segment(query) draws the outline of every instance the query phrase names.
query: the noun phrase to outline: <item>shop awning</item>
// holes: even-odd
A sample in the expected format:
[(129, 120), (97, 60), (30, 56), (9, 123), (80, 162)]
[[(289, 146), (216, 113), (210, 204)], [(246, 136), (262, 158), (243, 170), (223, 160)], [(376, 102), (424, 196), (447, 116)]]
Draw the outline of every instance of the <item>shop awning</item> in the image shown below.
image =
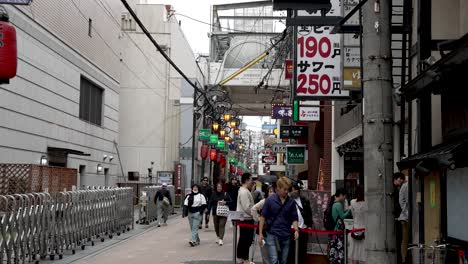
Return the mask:
[(63, 148), (49, 147), (47, 148), (48, 152), (60, 152), (65, 154), (69, 154), (83, 156), (91, 156), (91, 154), (88, 154), (81, 151), (71, 149)]
[(423, 165), (424, 168), (431, 170), (439, 169), (448, 168), (452, 166), (457, 166), (461, 165), (460, 162), (466, 162), (466, 156), (468, 153), (468, 138), (464, 138), (464, 139), (457, 141), (449, 143), (444, 143), (433, 147), (430, 151), (414, 155), (397, 163), (398, 166), (401, 170), (411, 168), (415, 168), (419, 165)]
[(452, 51), (444, 56), (438, 61), (420, 74), (403, 87), (402, 86), (401, 92), (405, 95), (405, 99), (409, 101), (413, 100), (423, 93), (432, 92), (439, 85), (435, 85), (442, 81), (444, 76), (456, 67), (460, 65), (468, 63), (468, 33), (461, 38), (451, 43), (447, 44), (447, 49), (452, 49)]

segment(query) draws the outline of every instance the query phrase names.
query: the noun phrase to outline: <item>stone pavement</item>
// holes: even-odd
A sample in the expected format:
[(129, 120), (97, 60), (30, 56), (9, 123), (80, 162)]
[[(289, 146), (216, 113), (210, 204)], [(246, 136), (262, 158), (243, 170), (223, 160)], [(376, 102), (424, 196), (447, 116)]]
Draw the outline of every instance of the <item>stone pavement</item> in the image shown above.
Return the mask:
[[(154, 264), (165, 263), (208, 264), (225, 264), (232, 263), (233, 246), (232, 241), (233, 233), (233, 229), (229, 227), (231, 223), (227, 223), (224, 245), (220, 246), (215, 243), (216, 236), (212, 222), (210, 220), (210, 228), (200, 230), (201, 245), (192, 248), (188, 243), (190, 234), (188, 222), (187, 218), (182, 219), (180, 215), (177, 215), (168, 220), (168, 226), (158, 228), (154, 226), (147, 229), (135, 235), (130, 236), (132, 232), (124, 234), (130, 237), (125, 237), (121, 236), (119, 241), (100, 249), (96, 249), (92, 252), (83, 251), (81, 254), (87, 254), (80, 257), (75, 256), (74, 259), (66, 257), (60, 262), (66, 263), (87, 264), (94, 264), (143, 263), (149, 263)], [(261, 263), (261, 259), (260, 252), (257, 245), (255, 252), (255, 263)]]

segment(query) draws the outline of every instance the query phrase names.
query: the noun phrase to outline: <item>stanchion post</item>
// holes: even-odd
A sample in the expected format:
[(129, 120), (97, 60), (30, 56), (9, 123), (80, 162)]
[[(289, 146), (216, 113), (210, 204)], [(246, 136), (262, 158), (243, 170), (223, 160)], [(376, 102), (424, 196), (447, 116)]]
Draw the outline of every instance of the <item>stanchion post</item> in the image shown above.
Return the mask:
[(344, 263), (347, 264), (348, 262), (348, 244), (347, 237), (348, 231), (345, 227), (344, 232)]
[[(299, 237), (296, 241), (295, 239), (295, 264), (299, 264)], [(300, 237), (300, 234), (299, 235)]]
[(234, 220), (232, 221), (233, 225), (233, 264), (235, 264), (237, 263), (236, 259), (237, 243), (237, 228), (236, 221)]

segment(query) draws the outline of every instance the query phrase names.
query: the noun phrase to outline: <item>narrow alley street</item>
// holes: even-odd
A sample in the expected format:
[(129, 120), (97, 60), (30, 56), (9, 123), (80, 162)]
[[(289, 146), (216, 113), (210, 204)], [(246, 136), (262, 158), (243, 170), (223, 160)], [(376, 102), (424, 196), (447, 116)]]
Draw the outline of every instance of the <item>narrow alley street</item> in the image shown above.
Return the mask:
[[(232, 263), (232, 245), (233, 229), (229, 227), (229, 222), (226, 226), (226, 235), (224, 241), (224, 245), (220, 246), (215, 243), (216, 236), (214, 231), (212, 222), (210, 222), (210, 228), (200, 230), (201, 245), (196, 247), (192, 247), (188, 244), (189, 234), (189, 228), (186, 217), (183, 220), (179, 214), (170, 219), (167, 227), (153, 227), (126, 240), (103, 249), (95, 253), (73, 262), (68, 261), (64, 258), (64, 263), (90, 264), (145, 263), (160, 264), (164, 263), (217, 264)], [(256, 255), (255, 262), (261, 259), (260, 252), (257, 247), (255, 254)]]

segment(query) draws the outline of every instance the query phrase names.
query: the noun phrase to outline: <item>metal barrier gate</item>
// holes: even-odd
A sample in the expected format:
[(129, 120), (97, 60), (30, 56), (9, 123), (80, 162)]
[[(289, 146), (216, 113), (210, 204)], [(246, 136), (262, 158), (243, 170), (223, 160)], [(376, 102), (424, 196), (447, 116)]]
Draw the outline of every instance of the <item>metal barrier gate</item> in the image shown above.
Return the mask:
[(73, 255), (77, 246), (84, 250), (88, 243), (94, 246), (94, 241), (100, 239), (103, 243), (105, 235), (112, 239), (114, 233), (120, 236), (121, 232), (129, 231), (133, 223), (133, 206), (132, 202), (133, 192), (132, 188), (118, 188), (114, 189), (100, 189), (62, 192), (53, 194), (45, 193), (36, 193), (5, 195), (0, 196), (0, 263), (23, 263), (30, 262), (38, 258), (45, 259), (48, 255), (52, 261), (57, 254), (61, 260), (64, 250), (72, 250)]

